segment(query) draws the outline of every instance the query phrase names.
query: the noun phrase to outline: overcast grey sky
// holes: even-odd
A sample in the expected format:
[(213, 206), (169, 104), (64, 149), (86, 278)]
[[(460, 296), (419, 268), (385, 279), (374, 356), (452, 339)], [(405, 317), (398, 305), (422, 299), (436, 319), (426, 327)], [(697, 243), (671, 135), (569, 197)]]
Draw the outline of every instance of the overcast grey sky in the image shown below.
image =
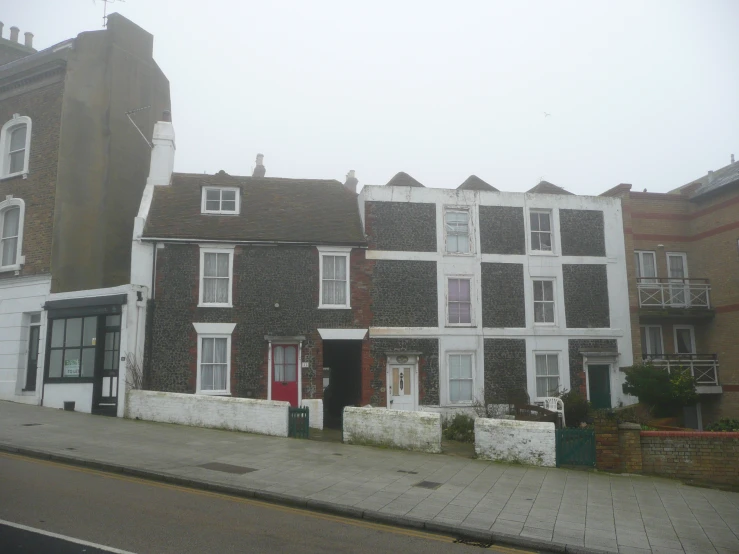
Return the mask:
[[(263, 152), (268, 176), (342, 179), (349, 169), (355, 169), (361, 184), (385, 184), (397, 171), (405, 171), (429, 187), (456, 187), (472, 173), (502, 190), (525, 191), (542, 178), (580, 194), (597, 194), (623, 181), (651, 191), (667, 191), (729, 163), (731, 153), (739, 152), (739, 0), (565, 1), (478, 1), (436, 2), (431, 0), (313, 1), (227, 0), (120, 0), (109, 6), (155, 35), (155, 58), (170, 80), (177, 145), (176, 171), (251, 174), (256, 153)], [(4, 2), (0, 14), (7, 35), (12, 24), (35, 34), (35, 45), (39, 50), (85, 31), (102, 28), (102, 0), (25, 0)]]

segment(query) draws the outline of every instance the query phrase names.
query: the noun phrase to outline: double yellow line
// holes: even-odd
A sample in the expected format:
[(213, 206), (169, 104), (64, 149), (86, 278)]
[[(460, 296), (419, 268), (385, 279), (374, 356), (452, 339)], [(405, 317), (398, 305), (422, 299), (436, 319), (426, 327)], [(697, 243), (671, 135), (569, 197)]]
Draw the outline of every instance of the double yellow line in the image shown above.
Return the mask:
[[(305, 509), (279, 505), (259, 500), (239, 497), (221, 493), (207, 491), (112, 473), (76, 466), (54, 461), (43, 460), (14, 454), (0, 452), (0, 457), (50, 466), (63, 468), (63, 469), (130, 483), (136, 483), (146, 486), (155, 487), (238, 503), (331, 522), (405, 536), (448, 543), (456, 542), (454, 538), (437, 534), (398, 527), (316, 512)], [(497, 552), (512, 554), (531, 553), (529, 551), (500, 546), (493, 546)]]

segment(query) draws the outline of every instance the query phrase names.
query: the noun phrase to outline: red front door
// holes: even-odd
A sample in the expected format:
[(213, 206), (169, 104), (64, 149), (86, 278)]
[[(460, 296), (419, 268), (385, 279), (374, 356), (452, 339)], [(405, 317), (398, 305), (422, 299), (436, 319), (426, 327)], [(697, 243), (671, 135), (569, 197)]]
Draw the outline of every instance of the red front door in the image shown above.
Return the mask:
[(298, 346), (293, 344), (286, 345), (274, 345), (272, 353), (272, 400), (276, 400), (289, 401), (292, 407), (298, 407)]

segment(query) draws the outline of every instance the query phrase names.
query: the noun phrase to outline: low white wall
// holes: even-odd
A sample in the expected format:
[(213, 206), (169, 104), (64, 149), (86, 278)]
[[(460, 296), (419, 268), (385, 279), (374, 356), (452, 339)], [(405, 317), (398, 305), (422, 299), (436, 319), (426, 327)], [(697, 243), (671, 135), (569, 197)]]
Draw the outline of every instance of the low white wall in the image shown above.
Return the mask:
[(125, 416), (129, 418), (168, 423), (224, 429), (284, 437), (288, 437), (288, 414), (289, 402), (175, 393), (135, 390), (130, 390), (127, 395)]
[(489, 419), (477, 418), (475, 422), (475, 448), (477, 457), (490, 460), (521, 463), (531, 465), (556, 467), (555, 435), (555, 423), (518, 421), (499, 419)]
[(434, 453), (441, 453), (441, 415), (437, 413), (393, 410), (382, 408), (345, 407), (343, 413), (343, 438), (344, 442), (355, 444), (375, 445)]
[(92, 383), (57, 383), (52, 384), (44, 384), (43, 406), (62, 409), (64, 401), (75, 401), (75, 412), (91, 413), (92, 405), (93, 387)]
[(303, 399), (301, 406), (309, 408), (309, 427), (322, 430), (323, 428), (323, 403), (322, 399)]

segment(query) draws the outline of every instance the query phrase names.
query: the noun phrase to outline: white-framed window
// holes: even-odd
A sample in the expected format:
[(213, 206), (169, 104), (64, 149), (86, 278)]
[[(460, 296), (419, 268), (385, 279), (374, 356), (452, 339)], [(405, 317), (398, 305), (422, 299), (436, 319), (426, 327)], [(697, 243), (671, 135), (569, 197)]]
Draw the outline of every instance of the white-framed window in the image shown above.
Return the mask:
[(207, 214), (227, 214), (235, 215), (240, 213), (240, 189), (237, 187), (228, 187), (202, 186), (201, 212)]
[(474, 400), (473, 396), (474, 386), (474, 357), (473, 353), (465, 352), (454, 352), (448, 354), (449, 397), (449, 404), (471, 404)]
[(23, 200), (8, 196), (5, 201), (0, 202), (0, 271), (19, 271), (24, 261), (22, 254), (22, 248), (25, 204)]
[(536, 385), (536, 393), (537, 397), (541, 398), (554, 396), (559, 391), (560, 383), (559, 358), (558, 353), (546, 352), (541, 353), (535, 353)]
[(27, 175), (29, 171), (30, 143), (31, 139), (31, 119), (26, 116), (21, 116), (18, 114), (14, 114), (12, 119), (6, 122), (0, 130), (0, 178), (7, 178), (22, 175)]
[(534, 324), (551, 325), (555, 324), (554, 280), (546, 279), (540, 280), (538, 279), (533, 281), (534, 295)]
[(471, 325), (473, 321), (471, 291), (472, 278), (468, 276), (456, 276), (447, 278), (447, 323), (450, 325)]
[(530, 217), (531, 250), (541, 252), (553, 252), (553, 237), (552, 214), (550, 210), (530, 210)]
[(319, 254), (320, 287), (319, 294), (319, 308), (331, 308), (335, 309), (350, 308), (351, 299), (350, 288), (350, 260), (351, 248), (327, 247), (317, 247)]
[(231, 351), (231, 337), (236, 323), (193, 323), (197, 333), (197, 373), (196, 394), (230, 395)]
[(674, 349), (676, 354), (696, 354), (695, 334), (693, 325), (674, 325), (673, 329), (674, 331)]
[(224, 307), (232, 307), (233, 269), (233, 262), (234, 248), (214, 247), (200, 247), (200, 271), (199, 306)]
[(469, 209), (453, 208), (445, 208), (444, 215), (444, 221), (446, 253), (453, 254), (470, 254), (473, 250), (472, 245), (470, 213)]
[(653, 282), (650, 280), (657, 277), (656, 255), (654, 251), (635, 251), (635, 262), (636, 276), (643, 279), (639, 282)]
[(640, 329), (641, 336), (642, 356), (645, 359), (649, 359), (653, 358), (657, 359), (661, 358), (664, 353), (662, 327), (658, 325), (653, 325), (651, 326), (641, 326)]

